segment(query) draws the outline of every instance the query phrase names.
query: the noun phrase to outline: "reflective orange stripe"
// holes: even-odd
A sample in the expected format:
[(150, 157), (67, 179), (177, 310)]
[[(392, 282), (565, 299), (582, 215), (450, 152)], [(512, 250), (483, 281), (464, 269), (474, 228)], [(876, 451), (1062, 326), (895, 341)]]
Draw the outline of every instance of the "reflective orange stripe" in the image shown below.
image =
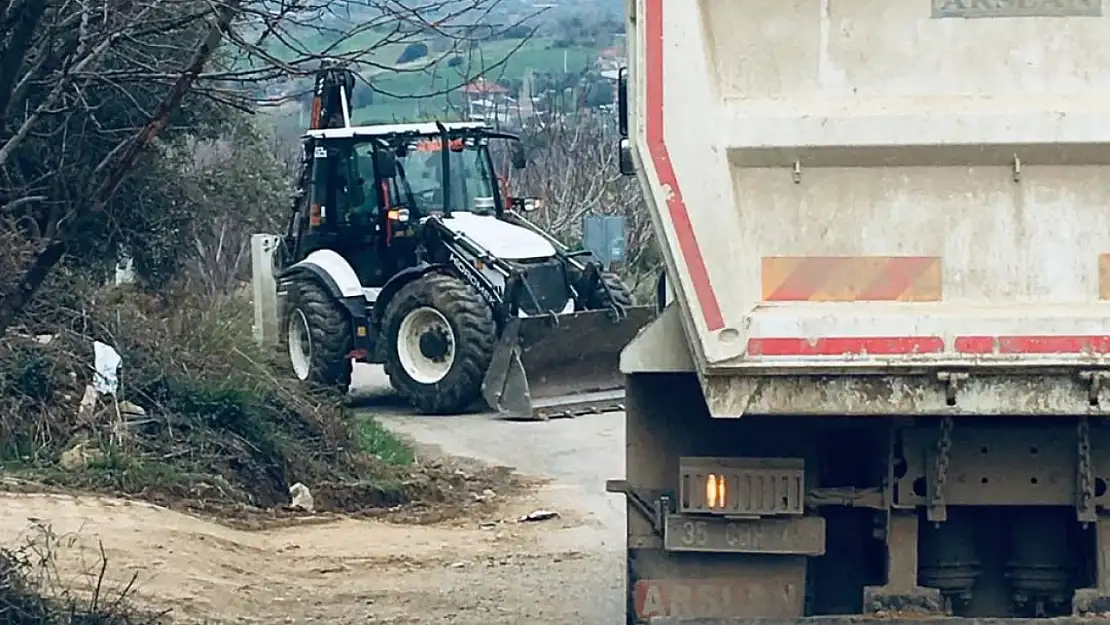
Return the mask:
[(1102, 254), (1099, 258), (1099, 297), (1103, 300), (1110, 300), (1110, 254)]
[(761, 260), (762, 296), (764, 301), (940, 301), (942, 294), (941, 262), (939, 257), (766, 257)]

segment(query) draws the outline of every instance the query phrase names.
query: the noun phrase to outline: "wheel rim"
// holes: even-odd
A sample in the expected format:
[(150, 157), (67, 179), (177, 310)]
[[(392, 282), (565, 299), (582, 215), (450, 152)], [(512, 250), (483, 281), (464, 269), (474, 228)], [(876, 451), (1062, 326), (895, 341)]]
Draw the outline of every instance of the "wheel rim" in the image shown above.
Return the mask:
[(455, 337), (448, 321), (439, 311), (429, 307), (421, 307), (412, 311), (405, 316), (400, 325), (397, 338), (397, 355), (402, 367), (410, 378), (421, 384), (434, 384), (442, 380), (450, 371), (455, 359)]
[(311, 367), (312, 341), (306, 317), (301, 310), (297, 309), (292, 313), (288, 326), (288, 347), (289, 357), (294, 373), (299, 380), (304, 381), (308, 379)]

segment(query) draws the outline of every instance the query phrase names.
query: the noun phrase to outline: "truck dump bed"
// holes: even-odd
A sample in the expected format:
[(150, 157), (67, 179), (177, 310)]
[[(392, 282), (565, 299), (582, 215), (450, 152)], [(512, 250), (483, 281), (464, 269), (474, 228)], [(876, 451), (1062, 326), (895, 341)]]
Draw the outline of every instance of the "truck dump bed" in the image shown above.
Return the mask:
[(1110, 363), (1110, 22), (1098, 0), (634, 0), (629, 42), (633, 148), (656, 225), (695, 364), (703, 375), (902, 371), (951, 367), (1004, 371), (1035, 366), (1068, 367)]

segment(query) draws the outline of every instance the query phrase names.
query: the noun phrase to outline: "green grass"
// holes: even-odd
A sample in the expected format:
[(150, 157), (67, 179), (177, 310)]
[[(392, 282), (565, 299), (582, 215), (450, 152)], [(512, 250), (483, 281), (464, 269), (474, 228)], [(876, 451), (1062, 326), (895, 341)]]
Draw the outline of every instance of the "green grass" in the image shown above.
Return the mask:
[[(447, 67), (446, 60), (421, 71), (379, 74), (369, 78), (376, 91), (374, 104), (356, 109), (353, 116), (354, 123), (377, 123), (433, 117), (451, 119), (459, 113), (455, 110), (460, 102), (458, 94), (445, 93), (480, 75), (493, 82), (503, 78), (520, 79), (528, 72), (562, 74), (564, 67), (564, 51), (567, 71), (575, 73), (590, 65), (596, 56), (599, 49), (590, 47), (553, 48), (551, 39), (538, 38), (527, 41), (505, 40), (488, 42), (464, 58), (464, 65), (460, 67)], [(449, 98), (456, 103), (455, 107), (448, 106)]]
[(411, 464), (415, 458), (412, 448), (371, 416), (363, 414), (355, 415), (356, 440), (362, 452), (376, 457), (385, 463), (401, 466)]

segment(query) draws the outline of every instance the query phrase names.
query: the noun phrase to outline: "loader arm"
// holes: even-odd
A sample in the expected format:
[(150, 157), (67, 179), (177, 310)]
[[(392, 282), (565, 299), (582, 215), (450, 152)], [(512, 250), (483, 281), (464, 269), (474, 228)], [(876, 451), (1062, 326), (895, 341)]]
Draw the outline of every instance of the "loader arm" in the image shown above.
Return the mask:
[(585, 266), (577, 260), (577, 257), (590, 254), (587, 250), (573, 251), (556, 238), (551, 235), (516, 211), (505, 211), (506, 220), (518, 225), (524, 227), (545, 238), (556, 250), (556, 254), (569, 265), (580, 271), (585, 271)]
[[(519, 315), (523, 302), (530, 301), (535, 308), (542, 307), (542, 299), (524, 277), (524, 271), (497, 257), (465, 234), (452, 231), (433, 216), (425, 222), (425, 227), (433, 230), (448, 255), (447, 263), (465, 280), (480, 292), (494, 310), (499, 329), (505, 327), (510, 320)], [(474, 264), (476, 260), (501, 275), (504, 285), (502, 293)]]
[(587, 250), (571, 251), (567, 246), (516, 211), (505, 211), (506, 220), (530, 230), (543, 237), (555, 248), (557, 257), (574, 272), (577, 278), (572, 286), (579, 301), (588, 294), (599, 290), (604, 292), (608, 303), (610, 315), (614, 322), (618, 322), (626, 318), (628, 314), (624, 306), (617, 302), (608, 286), (602, 278), (600, 268), (595, 262), (589, 261), (585, 263), (580, 262), (578, 258), (592, 254)]
[[(429, 217), (423, 226), (431, 248), (442, 250), (435, 259), (477, 290), (493, 309), (499, 332), (482, 385), (482, 395), (490, 407), (509, 418), (528, 420), (538, 420), (619, 409), (624, 394), (619, 366), (619, 353), (653, 314), (651, 307), (635, 307), (615, 323), (610, 309), (591, 310), (562, 314), (552, 313), (524, 316), (521, 310), (530, 301), (539, 309), (542, 298), (532, 289), (528, 271), (549, 271), (563, 266), (560, 259), (520, 267), (497, 257), (466, 235), (452, 231), (437, 218)], [(500, 292), (486, 274), (478, 269), (479, 264), (500, 274), (504, 280), (504, 288)]]
[[(518, 310), (517, 301), (506, 297), (511, 282), (519, 282), (518, 271), (463, 234), (457, 233), (447, 228), (437, 217), (430, 217), (423, 223), (427, 233), (445, 252), (448, 258), (439, 260), (445, 260), (459, 276), (480, 292), (494, 311), (499, 328), (504, 325), (504, 319)], [(499, 293), (492, 281), (475, 266), (475, 261), (480, 262), (502, 276), (506, 285), (505, 294)]]

